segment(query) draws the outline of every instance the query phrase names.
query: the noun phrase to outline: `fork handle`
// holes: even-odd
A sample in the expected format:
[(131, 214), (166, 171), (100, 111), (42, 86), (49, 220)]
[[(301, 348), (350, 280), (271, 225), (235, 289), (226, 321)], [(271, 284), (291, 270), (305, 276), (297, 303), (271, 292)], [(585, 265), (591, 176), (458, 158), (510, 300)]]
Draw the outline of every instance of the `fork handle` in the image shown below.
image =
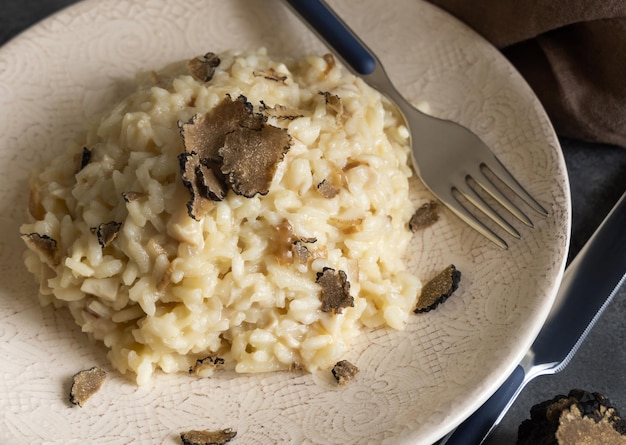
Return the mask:
[(284, 0), (291, 8), (309, 27), (316, 35), (338, 54), (345, 64), (351, 68), (355, 73), (364, 76), (373, 73), (377, 65), (377, 60), (364, 44), (350, 29), (327, 5), (323, 0)]

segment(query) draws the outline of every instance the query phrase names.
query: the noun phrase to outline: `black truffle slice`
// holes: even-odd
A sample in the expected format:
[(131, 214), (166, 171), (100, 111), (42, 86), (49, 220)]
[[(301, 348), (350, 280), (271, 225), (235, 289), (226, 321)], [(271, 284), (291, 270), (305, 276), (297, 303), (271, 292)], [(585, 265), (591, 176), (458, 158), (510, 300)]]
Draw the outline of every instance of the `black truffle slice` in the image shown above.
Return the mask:
[[(211, 186), (208, 182), (201, 167), (200, 158), (195, 151), (190, 153), (182, 153), (178, 155), (181, 172), (181, 178), (184, 185), (190, 193), (190, 199), (186, 204), (188, 215), (195, 220), (201, 220), (213, 206), (212, 202), (208, 199), (211, 194), (206, 192)], [(225, 188), (221, 182), (215, 186), (216, 190), (222, 190)]]
[(87, 370), (83, 370), (75, 374), (72, 379), (72, 383), (70, 391), (69, 401), (73, 404), (83, 407), (87, 400), (97, 392), (98, 392), (106, 377), (106, 372), (100, 368), (96, 367), (93, 367)]
[(350, 381), (356, 377), (360, 371), (358, 367), (346, 360), (342, 360), (337, 362), (333, 368), (332, 373), (336, 380), (339, 386), (343, 386), (347, 385)]
[(189, 373), (198, 377), (209, 377), (213, 375), (214, 371), (224, 366), (225, 362), (223, 358), (215, 356), (208, 356), (204, 358), (197, 360), (193, 366), (189, 368)]
[(36, 233), (31, 233), (27, 234), (22, 234), (21, 237), (25, 242), (30, 249), (40, 253), (49, 261), (54, 262), (56, 258), (57, 248), (57, 241), (47, 235), (43, 235)]
[(569, 392), (567, 396), (561, 395), (535, 405), (530, 409), (530, 419), (525, 420), (519, 425), (517, 445), (563, 445), (567, 444), (588, 445), (613, 445), (626, 444), (626, 423), (620, 416), (619, 412), (603, 394), (593, 393), (578, 389), (574, 389)]
[(103, 248), (109, 245), (117, 236), (120, 230), (122, 224), (119, 222), (111, 221), (109, 222), (100, 224), (96, 229), (96, 233), (100, 246)]
[(409, 221), (408, 225), (410, 230), (414, 233), (419, 230), (430, 226), (439, 220), (439, 205), (436, 201), (431, 201), (424, 204), (417, 209)]
[(226, 96), (222, 101), (207, 113), (196, 115), (179, 127), (186, 153), (197, 152), (203, 163), (210, 161), (221, 164), (221, 157), (218, 152), (224, 144), (225, 139), (228, 134), (240, 128), (247, 128), (260, 130), (266, 119), (262, 114), (253, 113), (253, 107), (247, 100), (245, 96), (239, 96), (236, 100), (232, 100), (230, 96)]
[(226, 195), (228, 189), (224, 182), (223, 178), (217, 177), (215, 173), (216, 169), (215, 167), (205, 163), (201, 163), (196, 166), (195, 175), (198, 181), (199, 189), (200, 192), (203, 197), (207, 197), (214, 201), (222, 201)]
[(193, 430), (181, 433), (180, 435), (183, 445), (222, 445), (231, 441), (237, 434), (236, 432), (231, 429), (225, 429), (214, 431), (200, 430)]
[(321, 310), (324, 312), (334, 312), (336, 315), (342, 313), (344, 307), (354, 307), (354, 299), (350, 294), (350, 285), (345, 272), (341, 270), (337, 271), (331, 268), (325, 267), (322, 272), (318, 272), (316, 282), (322, 287), (320, 299), (322, 303)]
[(187, 64), (189, 70), (193, 77), (203, 82), (209, 82), (212, 78), (215, 72), (216, 68), (220, 65), (221, 61), (217, 55), (211, 52), (207, 52), (204, 56), (200, 56), (190, 60)]
[(250, 198), (258, 194), (264, 195), (268, 193), (270, 186), (278, 165), (291, 145), (291, 137), (286, 130), (269, 125), (265, 125), (259, 130), (243, 127), (228, 134), (225, 139), (224, 146), (218, 150), (223, 159), (221, 171), (226, 177), (231, 189), (238, 194)]
[[(189, 215), (197, 220), (203, 217), (210, 208), (203, 200), (220, 200), (224, 198), (230, 186), (238, 194), (250, 197), (257, 193), (255, 186), (262, 182), (264, 186), (268, 179), (264, 174), (273, 174), (275, 170), (271, 163), (273, 151), (266, 148), (274, 143), (283, 142), (275, 133), (276, 130), (287, 135), (287, 150), (291, 142), (291, 137), (283, 130), (265, 125), (266, 117), (259, 113), (254, 113), (252, 106), (243, 95), (232, 101), (231, 96), (226, 96), (216, 107), (202, 115), (195, 115), (189, 122), (179, 125), (185, 151), (179, 155), (179, 159), (183, 184), (188, 188), (191, 198), (187, 205)], [(267, 167), (261, 174), (252, 174), (260, 165)], [(285, 151), (281, 151), (281, 159)]]
[(414, 311), (416, 313), (428, 312), (434, 309), (451, 296), (453, 292), (457, 290), (461, 277), (461, 273), (454, 265), (450, 265), (425, 284), (423, 288)]

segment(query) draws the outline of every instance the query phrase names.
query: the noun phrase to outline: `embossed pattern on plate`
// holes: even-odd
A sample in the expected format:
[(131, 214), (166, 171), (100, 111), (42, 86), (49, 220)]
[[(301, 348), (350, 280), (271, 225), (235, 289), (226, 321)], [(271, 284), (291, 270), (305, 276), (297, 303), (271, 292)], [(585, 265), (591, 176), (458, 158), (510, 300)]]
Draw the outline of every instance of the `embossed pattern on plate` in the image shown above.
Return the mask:
[[(501, 251), (445, 211), (438, 225), (415, 235), (409, 254), (411, 264), (424, 279), (451, 262), (464, 272), (460, 291), (437, 311), (416, 316), (405, 332), (380, 330), (366, 334), (348, 358), (362, 368), (357, 380), (345, 388), (337, 388), (329, 374), (304, 375), (287, 373), (240, 376), (227, 373), (199, 381), (183, 375), (158, 375), (150, 388), (139, 388), (111, 370), (103, 348), (88, 341), (65, 312), (38, 306), (37, 287), (21, 263), (22, 245), (17, 227), (26, 216), (27, 180), (31, 166), (48, 160), (82, 132), (83, 124), (130, 89), (135, 71), (159, 68), (167, 63), (211, 51), (266, 46), (272, 55), (293, 55), (326, 50), (280, 2), (197, 0), (86, 0), (55, 15), (10, 42), (0, 50), (0, 273), (0, 411), (4, 414), (0, 426), (0, 443), (177, 444), (180, 430), (230, 428), (238, 431), (236, 443), (254, 444), (271, 443), (432, 443), (477, 408), (498, 386), (524, 354), (545, 319), (563, 271), (569, 239), (570, 215), (569, 190), (564, 162), (551, 125), (531, 90), (502, 56), (476, 34), (432, 5), (416, 0), (382, 1), (331, 1), (332, 5), (379, 56), (401, 91), (414, 101), (427, 100), (434, 114), (459, 121), (483, 137), (515, 175), (550, 212), (548, 219), (536, 218), (536, 229), (523, 229), (523, 240), (512, 242), (509, 251)], [(66, 403), (71, 374), (96, 364), (112, 371), (97, 399), (81, 409)], [(412, 183), (416, 196), (428, 195), (417, 179)]]

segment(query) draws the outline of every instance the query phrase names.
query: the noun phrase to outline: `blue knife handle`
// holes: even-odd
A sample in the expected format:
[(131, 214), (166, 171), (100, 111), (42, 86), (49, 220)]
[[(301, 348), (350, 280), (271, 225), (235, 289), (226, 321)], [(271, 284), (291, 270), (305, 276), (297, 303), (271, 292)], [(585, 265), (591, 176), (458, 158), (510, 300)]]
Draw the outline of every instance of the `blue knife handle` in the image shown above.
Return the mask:
[(480, 444), (486, 438), (488, 434), (507, 407), (517, 396), (523, 387), (525, 378), (525, 372), (521, 365), (518, 365), (509, 377), (491, 397), (476, 411), (467, 419), (452, 433), (447, 438), (444, 445), (457, 445)]
[(375, 70), (377, 62), (371, 53), (342, 20), (335, 15), (322, 0), (285, 0), (291, 7), (311, 28), (320, 38), (342, 58), (344, 62), (358, 74), (363, 75), (371, 74)]

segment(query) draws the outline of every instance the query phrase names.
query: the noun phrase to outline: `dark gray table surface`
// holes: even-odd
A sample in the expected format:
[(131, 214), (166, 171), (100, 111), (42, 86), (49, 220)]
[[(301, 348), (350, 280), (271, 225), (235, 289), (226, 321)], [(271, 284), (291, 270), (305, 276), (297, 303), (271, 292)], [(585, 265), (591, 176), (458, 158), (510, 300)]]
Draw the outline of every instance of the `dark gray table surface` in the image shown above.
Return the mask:
[[(558, 375), (541, 377), (530, 383), (518, 399), (501, 424), (486, 443), (490, 445), (515, 443), (518, 425), (526, 418), (532, 405), (560, 394), (566, 394), (572, 387), (604, 393), (626, 417), (626, 287), (623, 287), (582, 346), (568, 367)], [(585, 142), (561, 138), (560, 140), (568, 170), (571, 185), (573, 218), (570, 259), (578, 252), (626, 188), (626, 148)], [(75, 0), (2, 0), (0, 11), (0, 45), (49, 15), (77, 1)]]

